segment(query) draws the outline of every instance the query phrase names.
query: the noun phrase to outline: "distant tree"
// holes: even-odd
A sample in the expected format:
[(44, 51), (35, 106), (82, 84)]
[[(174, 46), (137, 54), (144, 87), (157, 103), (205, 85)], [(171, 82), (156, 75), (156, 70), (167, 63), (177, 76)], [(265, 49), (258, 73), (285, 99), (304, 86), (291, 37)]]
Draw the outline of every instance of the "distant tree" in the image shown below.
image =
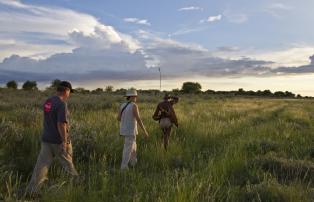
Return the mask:
[(301, 98), (303, 97), (299, 94), (298, 93), (297, 98)]
[(285, 97), (286, 94), (284, 93), (286, 92), (278, 91), (274, 93), (274, 96), (279, 97)]
[(256, 94), (257, 93), (251, 90), (250, 91), (246, 91), (245, 94), (251, 96), (255, 96)]
[(234, 93), (236, 95), (242, 95), (242, 96), (247, 94), (247, 93), (243, 88), (239, 88), (237, 92), (236, 90)]
[(182, 92), (185, 93), (200, 93), (202, 88), (200, 84), (197, 82), (193, 83), (195, 82), (184, 82), (182, 86)]
[(113, 92), (113, 88), (114, 90), (113, 86), (110, 85), (105, 87), (105, 92)]
[(263, 96), (263, 92), (260, 90), (259, 89), (256, 93), (257, 96)]
[(12, 81), (8, 81), (6, 85), (8, 87), (6, 88), (17, 89), (18, 85), (16, 81), (14, 80), (10, 80)]
[(177, 89), (173, 89), (172, 92), (177, 94), (178, 93), (180, 92), (180, 89), (176, 88)]
[(102, 93), (103, 91), (103, 89), (102, 88), (98, 88), (94, 90), (93, 89), (92, 93)]
[(119, 88), (121, 89), (117, 89), (116, 88), (115, 93), (120, 94), (125, 94), (125, 93), (127, 90), (123, 88)]
[(285, 93), (286, 98), (287, 97), (289, 97), (294, 98), (295, 96), (296, 95), (291, 92), (287, 91)]
[(271, 96), (274, 94), (269, 90), (265, 90), (262, 92), (263, 96)]
[(73, 90), (75, 91), (73, 92), (77, 93), (81, 93), (85, 94), (90, 92), (90, 91), (80, 87)]
[(149, 89), (145, 90), (138, 90), (138, 93), (142, 94), (151, 95), (158, 95), (156, 94), (160, 93), (160, 91), (155, 89)]
[(30, 81), (28, 80), (23, 84), (22, 89), (25, 90), (38, 90), (37, 86), (37, 82), (35, 81)]
[(241, 89), (238, 89), (238, 91), (241, 95), (242, 94), (245, 92), (243, 88), (239, 88)]
[(56, 79), (52, 81), (51, 84), (50, 88), (55, 89), (58, 87), (61, 82), (61, 80), (57, 79)]
[(209, 89), (204, 92), (207, 94), (215, 94), (215, 91), (210, 89)]

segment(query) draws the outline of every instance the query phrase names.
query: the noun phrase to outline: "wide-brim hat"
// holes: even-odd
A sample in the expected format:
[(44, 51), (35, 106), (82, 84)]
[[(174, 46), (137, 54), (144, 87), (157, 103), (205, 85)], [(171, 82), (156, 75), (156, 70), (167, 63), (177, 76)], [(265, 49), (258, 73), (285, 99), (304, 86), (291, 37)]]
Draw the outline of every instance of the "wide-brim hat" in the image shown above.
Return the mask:
[(125, 97), (137, 97), (138, 95), (137, 91), (134, 89), (130, 89), (129, 91), (128, 89), (125, 95)]

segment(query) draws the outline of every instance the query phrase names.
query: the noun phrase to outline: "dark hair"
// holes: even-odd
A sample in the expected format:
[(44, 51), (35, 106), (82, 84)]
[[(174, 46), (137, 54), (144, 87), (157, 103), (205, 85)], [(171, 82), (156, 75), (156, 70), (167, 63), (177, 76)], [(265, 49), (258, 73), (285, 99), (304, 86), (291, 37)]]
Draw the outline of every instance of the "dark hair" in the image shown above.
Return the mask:
[(57, 92), (64, 92), (69, 88), (62, 86), (58, 86), (57, 88)]
[(127, 96), (126, 99), (127, 100), (129, 101), (131, 97), (132, 96)]
[(166, 92), (163, 98), (164, 100), (168, 100), (168, 99), (172, 98), (171, 94), (167, 93)]
[(66, 81), (61, 81), (57, 88), (57, 91), (60, 92), (65, 92), (66, 90), (70, 90), (70, 92), (73, 92), (72, 86), (70, 82)]

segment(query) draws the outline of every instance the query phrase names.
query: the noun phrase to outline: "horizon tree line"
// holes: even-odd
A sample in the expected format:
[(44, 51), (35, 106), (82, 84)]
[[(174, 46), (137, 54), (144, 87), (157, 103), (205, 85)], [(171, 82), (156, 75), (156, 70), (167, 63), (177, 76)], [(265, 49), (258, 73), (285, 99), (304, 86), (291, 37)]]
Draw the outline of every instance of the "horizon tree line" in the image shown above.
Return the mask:
[[(294, 93), (287, 91), (284, 92), (282, 91), (271, 92), (270, 90), (264, 90), (252, 91), (254, 90), (245, 91), (242, 87), (236, 91), (217, 91), (209, 89), (205, 91), (202, 91), (202, 87), (200, 83), (196, 82), (183, 82), (181, 89), (174, 89), (170, 91), (162, 91), (165, 92), (171, 92), (175, 94), (197, 94), (218, 95), (241, 96), (248, 96), (269, 97), (273, 97), (296, 98), (302, 98), (301, 94), (295, 95)], [(97, 88), (93, 90), (88, 90), (82, 87), (79, 87), (74, 89), (76, 93), (94, 93), (98, 94), (103, 93), (116, 93), (123, 94), (127, 89), (122, 88), (114, 90), (113, 86), (109, 85), (104, 88)], [(39, 90), (36, 81), (26, 80), (22, 85), (22, 90), (26, 90), (30, 91)], [(6, 88), (16, 90), (18, 89), (18, 84), (15, 80), (11, 80), (6, 83)], [(62, 80), (56, 79), (51, 82), (50, 86), (45, 89), (48, 90), (55, 90)], [(152, 93), (157, 94), (161, 91), (157, 89), (151, 89), (149, 90), (138, 90), (144, 93)], [(308, 96), (304, 97), (308, 99)]]

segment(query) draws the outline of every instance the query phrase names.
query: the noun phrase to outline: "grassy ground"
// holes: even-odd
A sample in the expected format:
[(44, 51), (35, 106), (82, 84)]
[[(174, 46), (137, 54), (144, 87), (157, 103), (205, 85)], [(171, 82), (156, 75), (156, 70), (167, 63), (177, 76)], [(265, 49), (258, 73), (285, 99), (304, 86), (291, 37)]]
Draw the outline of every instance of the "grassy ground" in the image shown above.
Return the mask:
[[(310, 100), (257, 99), (197, 97), (184, 96), (175, 107), (179, 121), (179, 128), (173, 131), (168, 152), (164, 152), (161, 143), (161, 134), (157, 124), (151, 117), (159, 98), (150, 96), (140, 97), (139, 104), (141, 115), (150, 134), (150, 139), (146, 143), (140, 134), (138, 141), (138, 150), (139, 162), (135, 169), (124, 172), (119, 172), (123, 142), (118, 133), (118, 124), (115, 119), (117, 107), (123, 100), (120, 96), (100, 95), (73, 95), (69, 103), (71, 114), (71, 131), (73, 142), (75, 163), (82, 177), (82, 183), (73, 185), (57, 163), (52, 164), (49, 174), (49, 179), (42, 191), (42, 201), (314, 201), (314, 195), (314, 145), (314, 101)], [(0, 200), (16, 200), (18, 191), (27, 185), (40, 148), (39, 138), (42, 130), (42, 116), (41, 105), (49, 94), (18, 91), (1, 91), (0, 96)]]

